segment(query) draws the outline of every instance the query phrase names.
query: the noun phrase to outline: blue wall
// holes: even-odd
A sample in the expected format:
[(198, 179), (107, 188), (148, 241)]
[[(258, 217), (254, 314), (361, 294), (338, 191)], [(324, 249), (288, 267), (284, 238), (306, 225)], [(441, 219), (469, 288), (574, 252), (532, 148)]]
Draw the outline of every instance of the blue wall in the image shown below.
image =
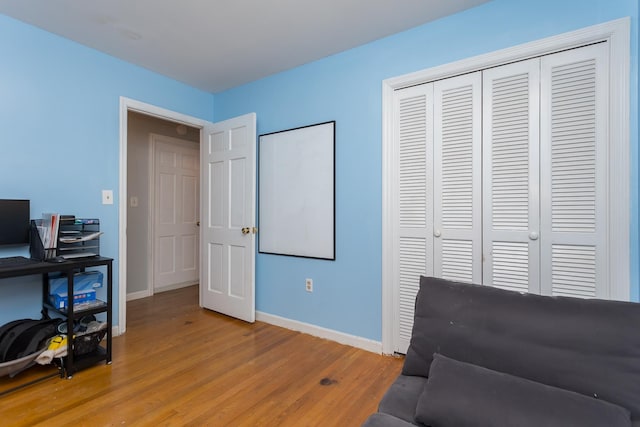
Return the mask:
[[(251, 112), (257, 112), (259, 134), (332, 120), (337, 120), (336, 217), (336, 262), (258, 254), (256, 268), (256, 307), (260, 311), (375, 340), (381, 340), (381, 114), (381, 84), (384, 79), (627, 16), (632, 17), (631, 88), (632, 219), (631, 254), (632, 297), (639, 299), (638, 149), (638, 0), (576, 0), (527, 2), (516, 0), (495, 0), (479, 7), (213, 96), (0, 15), (0, 134), (0, 198), (31, 198), (34, 218), (46, 210), (101, 218), (105, 232), (102, 253), (118, 257), (119, 96), (128, 97), (193, 116), (216, 121)], [(0, 324), (15, 318), (38, 315), (39, 284), (31, 280), (0, 281)], [(114, 189), (115, 205), (103, 207), (100, 197), (101, 189)], [(304, 292), (304, 279), (309, 277), (314, 279), (314, 293)], [(0, 251), (0, 256), (26, 253), (26, 248)]]
[[(208, 120), (213, 116), (213, 95), (206, 93), (1, 15), (0, 16), (0, 146), (0, 198), (25, 198), (31, 200), (31, 217), (40, 217), (43, 212), (58, 212), (100, 218), (105, 235), (101, 241), (102, 253), (118, 259), (119, 99), (123, 96)], [(21, 317), (35, 317), (39, 315), (40, 283), (33, 278), (0, 281), (0, 324)], [(101, 205), (101, 189), (114, 189), (114, 205)], [(28, 247), (1, 249), (0, 256), (28, 255)], [(117, 296), (117, 261), (114, 265), (115, 287), (114, 296)]]
[[(381, 340), (381, 198), (381, 139), (381, 82), (385, 79), (627, 16), (632, 16), (632, 103), (631, 107), (632, 199), (632, 298), (638, 299), (638, 135), (637, 83), (638, 71), (638, 0), (545, 0), (534, 2), (495, 0), (478, 7), (348, 51), (216, 95), (214, 118), (220, 120), (253, 111), (257, 113), (260, 134), (336, 119), (336, 205), (337, 249), (335, 262), (257, 254), (257, 310), (375, 340)], [(314, 293), (304, 292), (305, 277), (314, 278)]]

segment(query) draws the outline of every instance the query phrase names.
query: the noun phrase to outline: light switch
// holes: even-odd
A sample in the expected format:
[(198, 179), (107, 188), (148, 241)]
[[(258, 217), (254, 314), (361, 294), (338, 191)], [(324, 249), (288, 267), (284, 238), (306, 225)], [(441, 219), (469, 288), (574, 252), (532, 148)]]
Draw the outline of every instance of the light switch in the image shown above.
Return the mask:
[(133, 207), (138, 207), (138, 202), (139, 204), (138, 197), (134, 196), (131, 196), (130, 199), (130, 207), (135, 208)]
[(111, 190), (102, 190), (102, 204), (107, 205), (112, 205), (113, 203), (113, 191)]

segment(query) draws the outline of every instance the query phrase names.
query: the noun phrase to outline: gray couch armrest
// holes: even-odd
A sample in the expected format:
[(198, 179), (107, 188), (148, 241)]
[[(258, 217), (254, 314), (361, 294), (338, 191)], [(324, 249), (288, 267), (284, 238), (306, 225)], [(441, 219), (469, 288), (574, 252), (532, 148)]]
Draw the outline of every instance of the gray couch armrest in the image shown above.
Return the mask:
[(426, 382), (428, 378), (417, 376), (398, 375), (398, 377), (386, 392), (381, 401), (378, 408), (378, 412), (387, 414), (396, 417), (413, 424), (414, 420), (417, 403)]

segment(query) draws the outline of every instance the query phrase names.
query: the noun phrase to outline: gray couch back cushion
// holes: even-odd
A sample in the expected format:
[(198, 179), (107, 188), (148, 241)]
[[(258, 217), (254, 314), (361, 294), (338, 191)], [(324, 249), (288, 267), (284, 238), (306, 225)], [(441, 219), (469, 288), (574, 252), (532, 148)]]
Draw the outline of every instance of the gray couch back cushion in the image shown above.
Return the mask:
[(440, 353), (451, 358), (561, 388), (596, 397), (629, 409), (633, 420), (640, 418), (640, 304), (635, 303), (525, 294), (484, 286), (465, 284), (434, 278), (421, 277), (417, 299), (412, 337), (403, 368), (403, 374), (427, 377), (434, 353)]

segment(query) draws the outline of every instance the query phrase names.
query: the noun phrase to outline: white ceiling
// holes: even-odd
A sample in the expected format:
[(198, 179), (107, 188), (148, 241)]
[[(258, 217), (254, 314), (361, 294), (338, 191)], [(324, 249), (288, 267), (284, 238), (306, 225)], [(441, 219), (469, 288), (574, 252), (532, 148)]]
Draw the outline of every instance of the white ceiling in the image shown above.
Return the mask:
[(1, 13), (204, 90), (214, 93), (316, 60), (481, 4), (489, 0), (158, 0), (0, 0)]

